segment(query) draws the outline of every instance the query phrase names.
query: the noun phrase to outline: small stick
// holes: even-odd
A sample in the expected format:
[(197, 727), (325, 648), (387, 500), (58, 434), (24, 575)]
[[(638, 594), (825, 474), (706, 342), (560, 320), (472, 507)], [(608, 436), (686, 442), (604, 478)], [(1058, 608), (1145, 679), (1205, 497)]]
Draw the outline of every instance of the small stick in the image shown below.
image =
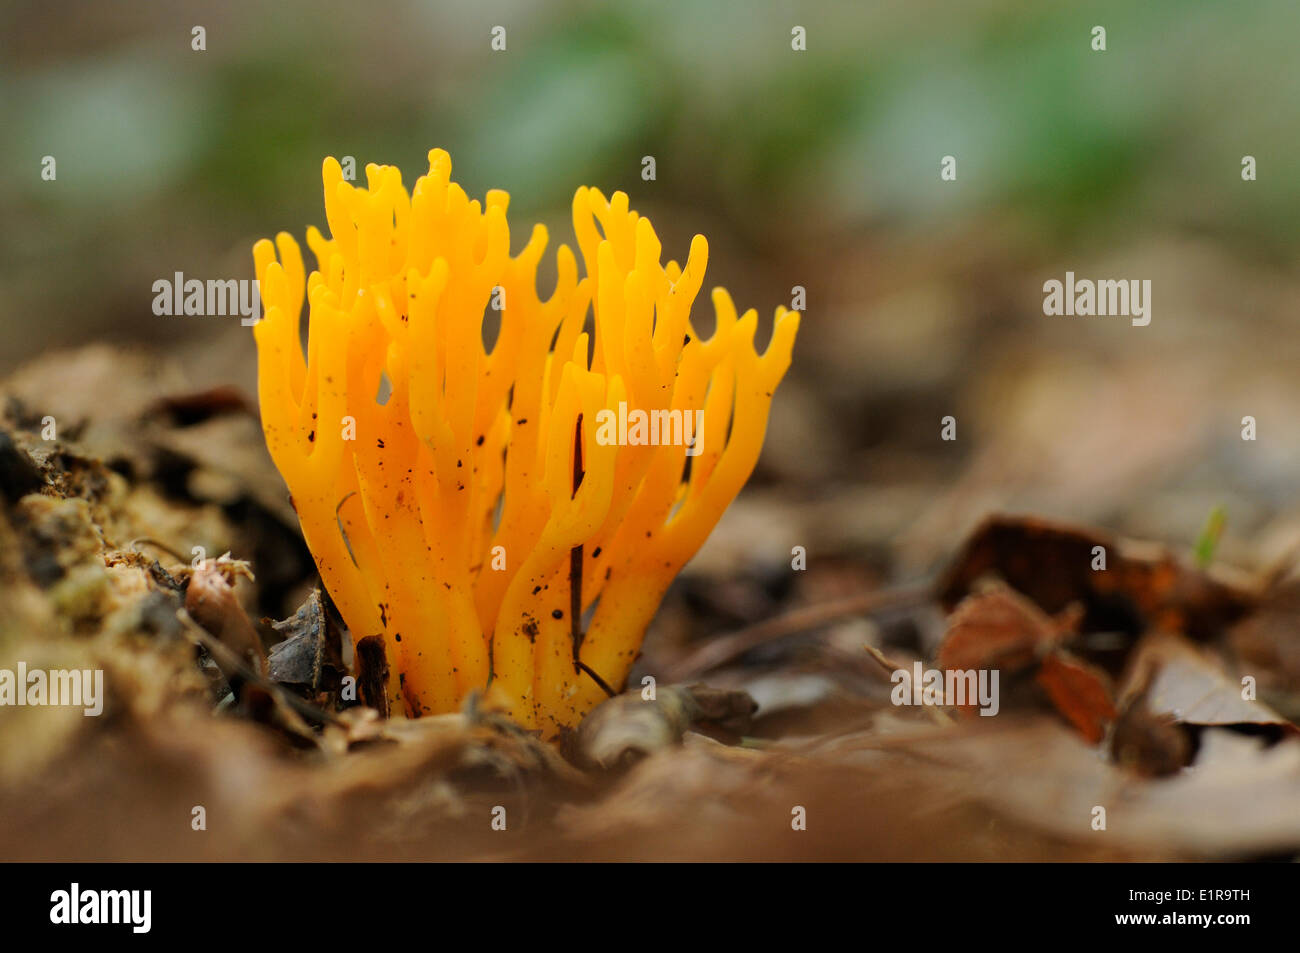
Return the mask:
[(148, 545), (160, 550), (176, 559), (183, 564), (187, 564), (189, 561), (170, 546), (158, 540), (148, 537), (138, 537), (128, 542), (127, 547), (132, 552), (140, 552), (139, 545)]
[(899, 588), (869, 592), (802, 608), (713, 639), (668, 667), (668, 678), (675, 682), (702, 675), (731, 661), (758, 646), (847, 617), (870, 614), (886, 610), (923, 605), (935, 598), (929, 582)]
[(583, 662), (579, 660), (576, 663), (578, 669), (592, 678), (603, 691), (610, 697), (615, 697), (618, 693), (613, 690), (596, 672)]

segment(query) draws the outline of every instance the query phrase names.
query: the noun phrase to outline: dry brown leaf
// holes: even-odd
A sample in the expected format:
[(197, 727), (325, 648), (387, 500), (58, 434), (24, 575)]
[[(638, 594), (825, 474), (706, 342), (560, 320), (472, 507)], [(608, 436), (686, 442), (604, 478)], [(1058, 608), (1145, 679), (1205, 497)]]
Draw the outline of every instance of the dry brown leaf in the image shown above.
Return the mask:
[(1059, 625), (1032, 602), (1006, 586), (998, 585), (963, 599), (950, 616), (946, 635), (936, 655), (936, 665), (943, 670), (999, 669), (1008, 672), (1029, 667), (1044, 652), (1058, 641), (1061, 635)]
[[(271, 680), (292, 687), (307, 697), (320, 702), (337, 702), (340, 681), (346, 670), (341, 657), (341, 633), (334, 625), (326, 609), (319, 589), (313, 589), (293, 616), (282, 621), (271, 623), (271, 627), (285, 638), (270, 649), (268, 657), (268, 673)], [(325, 707), (336, 707), (333, 703)]]
[[(1164, 547), (1122, 539), (1094, 529), (1028, 517), (994, 516), (986, 520), (969, 538), (935, 587), (942, 602), (951, 609), (984, 578), (994, 575), (1050, 613), (1057, 613), (1075, 601), (1084, 607), (1083, 631), (1118, 631), (1136, 635), (1151, 628), (1184, 632), (1204, 640), (1219, 635), (1256, 605), (1257, 596), (1242, 579), (1226, 580), (1183, 564)], [(1093, 570), (1096, 547), (1105, 550), (1106, 570)]]
[(1093, 745), (1102, 741), (1107, 725), (1116, 718), (1109, 678), (1101, 670), (1061, 649), (1045, 656), (1035, 677), (1059, 712)]
[(190, 616), (212, 635), (260, 672), (265, 672), (266, 653), (259, 634), (236, 597), (230, 569), (215, 560), (206, 560), (191, 574), (186, 591), (185, 607)]

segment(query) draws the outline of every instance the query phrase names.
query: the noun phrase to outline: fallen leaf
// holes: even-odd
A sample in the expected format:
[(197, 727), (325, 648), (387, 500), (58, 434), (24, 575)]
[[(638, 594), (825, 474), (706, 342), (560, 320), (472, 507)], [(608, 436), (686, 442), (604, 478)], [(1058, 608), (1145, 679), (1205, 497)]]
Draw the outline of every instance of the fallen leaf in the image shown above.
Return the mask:
[[(985, 577), (998, 577), (1052, 615), (1078, 601), (1084, 608), (1081, 630), (1091, 632), (1119, 631), (1135, 637), (1150, 628), (1186, 632), (1197, 639), (1215, 638), (1257, 604), (1257, 596), (1243, 578), (1228, 580), (1181, 563), (1166, 547), (1122, 539), (1093, 529), (1028, 517), (992, 516), (976, 529), (935, 586), (940, 599), (950, 610)], [(1105, 569), (1093, 569), (1099, 550), (1105, 554)]]
[(266, 654), (259, 634), (236, 597), (230, 569), (218, 561), (206, 560), (190, 575), (185, 597), (185, 607), (190, 616), (209, 633), (260, 672), (265, 671)]
[(320, 590), (314, 588), (293, 616), (281, 621), (271, 623), (271, 628), (286, 637), (270, 649), (268, 660), (269, 676), (272, 681), (299, 688), (306, 697), (313, 697), (321, 691), (336, 688), (339, 678), (345, 671), (340, 652), (340, 634), (333, 625), (323, 603)]
[(1055, 707), (1090, 743), (1097, 744), (1102, 740), (1106, 727), (1116, 716), (1109, 679), (1104, 672), (1067, 652), (1058, 649), (1044, 657), (1035, 678), (1044, 689)]
[(1148, 707), (1154, 714), (1167, 714), (1182, 724), (1208, 726), (1255, 725), (1276, 725), (1295, 732), (1295, 727), (1286, 719), (1258, 700), (1243, 698), (1243, 685), (1226, 672), (1221, 664), (1187, 640), (1175, 635), (1153, 633), (1143, 638), (1135, 649), (1121, 694), (1122, 704), (1145, 689)]
[(936, 666), (943, 670), (999, 669), (1008, 672), (1028, 668), (1044, 652), (1059, 641), (1062, 633), (1059, 625), (1036, 605), (1005, 585), (996, 585), (984, 591), (966, 597), (952, 610), (946, 635), (936, 654)]

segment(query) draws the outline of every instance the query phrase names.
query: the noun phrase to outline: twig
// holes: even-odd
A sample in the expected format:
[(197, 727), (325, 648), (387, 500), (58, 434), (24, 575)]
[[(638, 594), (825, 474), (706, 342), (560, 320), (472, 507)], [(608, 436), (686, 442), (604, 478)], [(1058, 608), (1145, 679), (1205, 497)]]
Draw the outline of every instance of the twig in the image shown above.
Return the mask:
[(609, 686), (601, 676), (600, 676), (585, 663), (579, 660), (576, 664), (579, 671), (583, 672), (593, 679), (602, 690), (610, 697), (615, 697), (618, 693)]
[[(887, 681), (893, 682), (894, 674), (902, 668), (898, 663), (887, 658), (880, 649), (869, 644), (864, 647), (870, 656), (878, 665), (880, 672)], [(953, 724), (953, 719), (943, 708), (925, 704), (923, 708), (932, 721), (941, 726), (949, 726)]]
[(133, 552), (140, 552), (139, 545), (147, 545), (156, 548), (171, 556), (183, 564), (187, 564), (189, 561), (170, 546), (158, 540), (148, 537), (138, 537), (127, 543), (127, 549)]
[(798, 609), (712, 640), (667, 667), (666, 678), (670, 681), (681, 681), (700, 676), (729, 662), (757, 647), (843, 618), (923, 605), (934, 599), (931, 582), (898, 588), (874, 591)]

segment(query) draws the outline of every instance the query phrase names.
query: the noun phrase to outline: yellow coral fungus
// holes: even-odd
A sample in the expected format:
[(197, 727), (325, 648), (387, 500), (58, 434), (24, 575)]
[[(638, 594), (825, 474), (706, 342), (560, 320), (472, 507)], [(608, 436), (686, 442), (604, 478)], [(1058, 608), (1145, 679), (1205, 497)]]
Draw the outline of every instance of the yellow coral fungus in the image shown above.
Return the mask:
[[(627, 676), (646, 628), (673, 577), (696, 552), (752, 471), (760, 451), (772, 395), (788, 365), (800, 315), (779, 307), (771, 343), (761, 355), (753, 347), (757, 313), (739, 315), (724, 289), (712, 291), (717, 327), (706, 340), (694, 331), (689, 312), (703, 281), (708, 245), (696, 235), (684, 266), (660, 263), (661, 245), (649, 221), (628, 208), (627, 195), (579, 188), (571, 213), (586, 277), (568, 246), (557, 249), (558, 283), (546, 301), (536, 291), (536, 272), (549, 238), (540, 224), (518, 255), (510, 256), (506, 192), (490, 191), (481, 205), (450, 180), (450, 156), (434, 149), (429, 170), (408, 194), (395, 167), (368, 165), (366, 189), (345, 181), (337, 160), (322, 165), (329, 237), (307, 230), (319, 268), (307, 277), (298, 244), (286, 232), (253, 248), (266, 314), (254, 329), (259, 352), (259, 397), (267, 445), (291, 492), (307, 544), (355, 640), (382, 634), (398, 681), (391, 689), (412, 715), (453, 711), (472, 690), (488, 688), (520, 723), (552, 735), (577, 721)], [(483, 342), (484, 313), (499, 307), (501, 328), (492, 347)], [(306, 354), (299, 341), (303, 298), (310, 308)]]

